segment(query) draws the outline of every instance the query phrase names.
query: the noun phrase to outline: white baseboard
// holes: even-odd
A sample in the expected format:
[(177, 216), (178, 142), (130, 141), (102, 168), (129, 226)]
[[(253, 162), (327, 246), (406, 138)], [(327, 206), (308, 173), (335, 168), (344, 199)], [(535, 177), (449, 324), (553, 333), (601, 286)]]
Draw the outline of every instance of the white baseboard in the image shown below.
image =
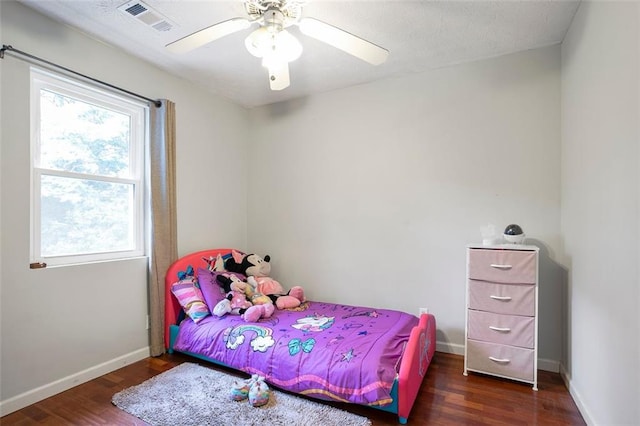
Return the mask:
[(575, 388), (572, 383), (570, 376), (562, 365), (560, 372), (560, 374), (569, 392), (585, 422), (589, 426), (595, 426), (596, 423), (590, 413), (583, 401), (579, 393)]
[(560, 361), (556, 360), (538, 358), (538, 369), (555, 373), (559, 373), (560, 371)]
[[(457, 344), (444, 341), (436, 341), (436, 351), (464, 356), (464, 344)], [(551, 372), (558, 373), (560, 372), (560, 362), (557, 360), (544, 359), (538, 358), (538, 369)]]
[(0, 402), (0, 416), (4, 416), (8, 414), (45, 399), (54, 395), (118, 369), (130, 364), (146, 358), (150, 356), (150, 348), (146, 347), (127, 354), (92, 367), (42, 386), (28, 391), (16, 396)]
[(449, 342), (443, 341), (436, 341), (436, 351), (453, 354), (464, 356), (464, 344), (457, 344)]

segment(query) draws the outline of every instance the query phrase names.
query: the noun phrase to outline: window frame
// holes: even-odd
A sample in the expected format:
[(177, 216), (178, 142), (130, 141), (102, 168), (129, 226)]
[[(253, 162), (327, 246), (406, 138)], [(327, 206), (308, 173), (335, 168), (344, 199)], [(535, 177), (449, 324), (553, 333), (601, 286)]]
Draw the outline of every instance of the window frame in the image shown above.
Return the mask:
[[(146, 150), (149, 134), (149, 108), (148, 104), (83, 81), (31, 66), (30, 73), (31, 100), (30, 105), (31, 140), (30, 171), (31, 182), (30, 225), (30, 263), (44, 263), (48, 266), (60, 266), (134, 258), (146, 255), (146, 183)], [(108, 251), (75, 254), (64, 254), (49, 256), (44, 256), (41, 251), (41, 176), (48, 176), (85, 179), (120, 184), (131, 184), (133, 189), (133, 223), (128, 224), (133, 228), (133, 249)], [(129, 115), (131, 119), (129, 153), (129, 177), (120, 177), (78, 173), (40, 167), (40, 129), (41, 123), (40, 96), (43, 89), (52, 92), (103, 108)]]

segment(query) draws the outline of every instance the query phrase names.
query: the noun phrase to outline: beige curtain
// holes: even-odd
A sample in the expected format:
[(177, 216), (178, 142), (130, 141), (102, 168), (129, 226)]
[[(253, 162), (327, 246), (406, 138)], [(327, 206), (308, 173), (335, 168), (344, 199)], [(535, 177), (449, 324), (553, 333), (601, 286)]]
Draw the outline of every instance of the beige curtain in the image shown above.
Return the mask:
[(165, 301), (164, 284), (165, 273), (170, 265), (177, 259), (176, 183), (175, 174), (175, 104), (167, 100), (162, 100), (162, 106), (158, 107), (152, 106), (150, 116), (149, 177), (149, 184), (151, 207), (150, 219), (151, 225), (149, 276), (148, 284), (149, 296), (150, 330), (150, 348), (151, 356), (159, 356), (165, 352), (164, 337), (164, 305)]

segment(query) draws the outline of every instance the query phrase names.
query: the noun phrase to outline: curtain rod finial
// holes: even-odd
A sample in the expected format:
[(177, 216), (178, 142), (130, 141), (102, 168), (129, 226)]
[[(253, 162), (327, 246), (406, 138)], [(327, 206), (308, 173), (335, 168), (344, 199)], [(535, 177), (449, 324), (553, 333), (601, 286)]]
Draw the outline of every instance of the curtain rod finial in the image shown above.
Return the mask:
[(10, 50), (13, 49), (11, 45), (7, 45), (3, 44), (1, 49), (0, 50), (0, 59), (2, 59), (4, 58), (4, 54), (6, 50)]

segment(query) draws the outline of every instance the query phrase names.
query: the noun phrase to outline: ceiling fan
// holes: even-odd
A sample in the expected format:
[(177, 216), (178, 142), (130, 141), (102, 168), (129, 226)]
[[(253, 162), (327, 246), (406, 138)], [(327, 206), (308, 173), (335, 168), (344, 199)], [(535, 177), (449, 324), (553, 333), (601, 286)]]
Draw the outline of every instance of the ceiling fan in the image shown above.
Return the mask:
[(302, 46), (298, 40), (285, 29), (296, 24), (302, 33), (339, 49), (373, 65), (379, 65), (387, 59), (388, 50), (336, 27), (312, 18), (301, 18), (302, 8), (306, 0), (246, 0), (244, 5), (249, 18), (235, 18), (220, 22), (165, 45), (168, 50), (175, 53), (185, 53), (228, 35), (248, 28), (257, 23), (260, 26), (245, 39), (245, 46), (250, 53), (262, 59), (262, 65), (268, 69), (270, 86), (271, 90), (282, 90), (290, 85), (288, 63), (298, 58), (302, 52)]

